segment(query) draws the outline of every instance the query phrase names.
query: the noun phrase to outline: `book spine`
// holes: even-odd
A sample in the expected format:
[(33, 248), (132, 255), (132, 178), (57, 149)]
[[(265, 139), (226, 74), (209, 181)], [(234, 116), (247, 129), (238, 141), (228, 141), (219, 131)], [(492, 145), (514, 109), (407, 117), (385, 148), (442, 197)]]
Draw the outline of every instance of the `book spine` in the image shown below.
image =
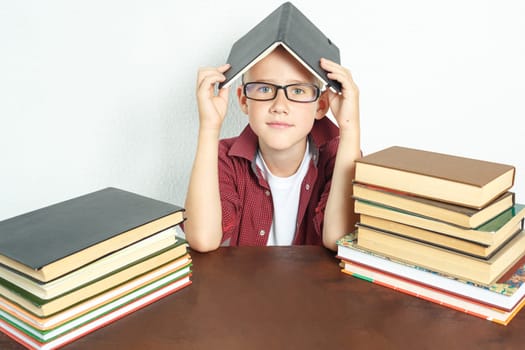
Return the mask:
[(291, 15), (292, 11), (290, 6), (284, 6), (280, 16), (279, 21), (277, 37), (277, 41), (281, 42), (285, 42), (286, 40), (286, 36), (289, 29), (289, 27), (291, 20)]

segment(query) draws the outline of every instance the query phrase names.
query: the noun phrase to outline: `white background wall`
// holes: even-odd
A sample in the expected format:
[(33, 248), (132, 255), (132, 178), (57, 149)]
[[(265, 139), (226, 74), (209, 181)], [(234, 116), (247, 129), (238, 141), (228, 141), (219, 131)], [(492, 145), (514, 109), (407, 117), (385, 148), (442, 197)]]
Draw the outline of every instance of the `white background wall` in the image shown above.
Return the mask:
[[(18, 1), (0, 0), (0, 220), (108, 186), (118, 187), (177, 204), (183, 204), (194, 153), (197, 128), (196, 101), (194, 95), (196, 73), (199, 66), (224, 64), (233, 42), (280, 5), (282, 1), (178, 1), (160, 0)], [(361, 91), (362, 149), (366, 154), (394, 144), (511, 164), (517, 167), (515, 190), (518, 202), (525, 203), (525, 141), (523, 137), (525, 103), (525, 1), (438, 0), (434, 1), (402, 0), (370, 0), (322, 1), (294, 0), (294, 4), (314, 22), (341, 49), (342, 63), (351, 69)], [(235, 135), (246, 123), (233, 98), (229, 116), (224, 129), (224, 136)]]

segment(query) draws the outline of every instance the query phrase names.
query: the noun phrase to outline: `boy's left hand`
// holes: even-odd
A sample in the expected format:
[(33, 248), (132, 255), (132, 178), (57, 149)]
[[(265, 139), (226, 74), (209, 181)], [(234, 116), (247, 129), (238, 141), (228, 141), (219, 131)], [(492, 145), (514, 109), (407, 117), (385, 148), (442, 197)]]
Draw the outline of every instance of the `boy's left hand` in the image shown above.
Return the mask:
[(353, 79), (350, 71), (338, 64), (328, 59), (322, 58), (320, 63), (322, 68), (327, 71), (328, 78), (335, 80), (341, 83), (342, 87), (342, 92), (338, 94), (330, 90), (327, 92), (329, 95), (329, 103), (331, 111), (338, 123), (340, 129), (344, 129), (347, 127), (351, 127), (359, 122), (359, 90)]

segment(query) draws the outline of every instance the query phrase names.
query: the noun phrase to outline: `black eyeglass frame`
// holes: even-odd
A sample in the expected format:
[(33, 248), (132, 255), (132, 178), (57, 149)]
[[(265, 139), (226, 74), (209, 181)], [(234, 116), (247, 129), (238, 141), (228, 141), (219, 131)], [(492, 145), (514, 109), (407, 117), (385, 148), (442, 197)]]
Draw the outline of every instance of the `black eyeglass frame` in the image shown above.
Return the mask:
[[(243, 84), (243, 92), (247, 99), (258, 101), (269, 101), (274, 100), (277, 96), (279, 90), (282, 89), (284, 92), (286, 98), (290, 101), (300, 103), (311, 103), (316, 101), (320, 98), (321, 90), (317, 85), (310, 83), (295, 83), (284, 85), (279, 85), (271, 83), (265, 82), (248, 82)], [(292, 99), (288, 96), (287, 88), (291, 86), (306, 86), (315, 88), (315, 98), (307, 101), (303, 101)], [(249, 97), (247, 93), (247, 87), (256, 84), (260, 84), (272, 86), (276, 89), (272, 98), (259, 99), (257, 98)]]

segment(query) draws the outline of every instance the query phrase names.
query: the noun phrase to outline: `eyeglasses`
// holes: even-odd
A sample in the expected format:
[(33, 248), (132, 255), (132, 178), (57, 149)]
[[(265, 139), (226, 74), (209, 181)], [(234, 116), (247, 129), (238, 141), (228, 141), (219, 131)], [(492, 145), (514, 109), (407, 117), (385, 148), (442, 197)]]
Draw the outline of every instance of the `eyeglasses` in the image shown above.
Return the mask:
[(316, 101), (320, 95), (320, 88), (313, 84), (305, 83), (298, 83), (285, 85), (283, 86), (270, 83), (260, 82), (248, 82), (243, 85), (243, 91), (245, 96), (249, 99), (260, 101), (269, 101), (275, 99), (279, 89), (283, 89), (284, 92), (287, 99), (294, 102), (307, 103)]

